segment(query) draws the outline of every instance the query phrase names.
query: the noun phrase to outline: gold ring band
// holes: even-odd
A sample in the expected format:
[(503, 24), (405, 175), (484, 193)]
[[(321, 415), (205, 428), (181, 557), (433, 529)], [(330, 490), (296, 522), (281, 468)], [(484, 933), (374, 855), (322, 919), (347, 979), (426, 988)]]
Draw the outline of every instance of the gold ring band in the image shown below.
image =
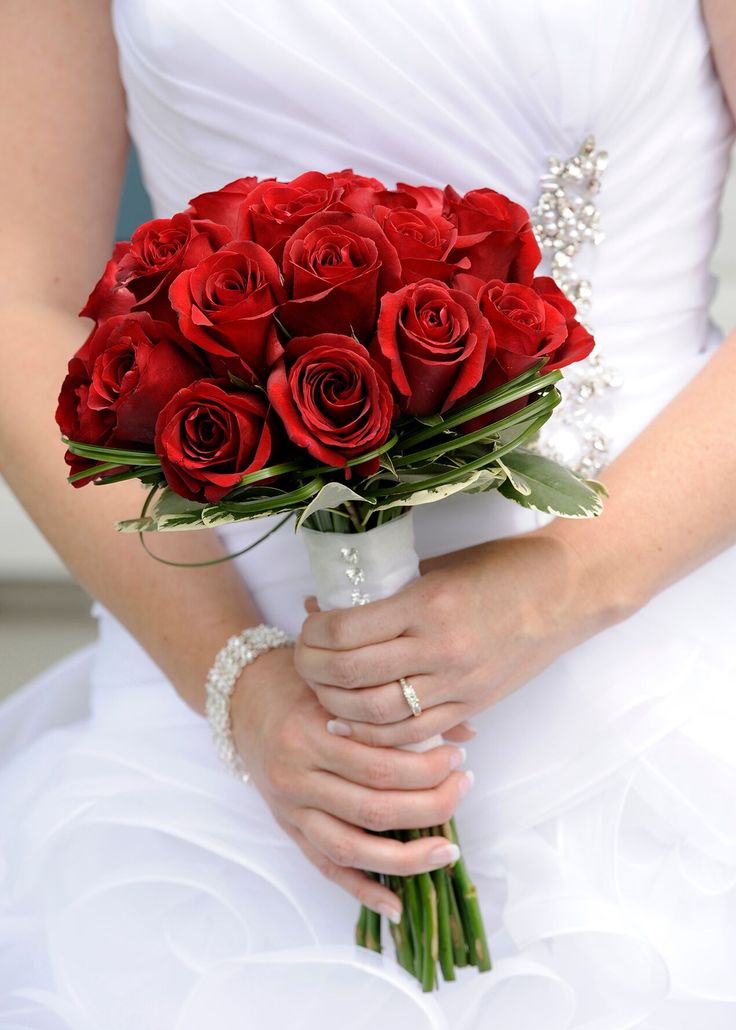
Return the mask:
[(422, 708), (415, 690), (413, 686), (407, 681), (405, 677), (400, 677), (399, 682), (405, 699), (414, 717), (418, 717), (422, 712)]

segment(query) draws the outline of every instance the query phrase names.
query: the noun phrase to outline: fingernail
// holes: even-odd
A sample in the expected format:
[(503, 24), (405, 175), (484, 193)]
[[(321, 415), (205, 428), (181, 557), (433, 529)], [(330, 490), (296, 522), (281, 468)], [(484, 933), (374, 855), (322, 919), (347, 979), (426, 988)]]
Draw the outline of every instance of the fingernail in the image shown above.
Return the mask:
[(453, 864), (460, 858), (460, 848), (455, 844), (447, 844), (439, 847), (430, 852), (429, 858), (432, 864), (438, 867)]
[(472, 723), (466, 720), (462, 725), (465, 729), (473, 734), (477, 734), (477, 727)]
[(472, 771), (466, 771), (458, 786), (458, 793), (460, 798), (464, 798), (470, 790), (476, 780)]
[(353, 733), (352, 732), (350, 725), (340, 720), (332, 719), (327, 722), (327, 730), (334, 735), (349, 736)]
[(450, 757), (450, 769), (456, 769), (463, 764), (466, 759), (467, 753), (465, 748), (461, 747), (456, 747)]
[(379, 914), (387, 918), (392, 924), (398, 924), (401, 919), (401, 914), (398, 910), (391, 906), (386, 904), (382, 904), (377, 907)]

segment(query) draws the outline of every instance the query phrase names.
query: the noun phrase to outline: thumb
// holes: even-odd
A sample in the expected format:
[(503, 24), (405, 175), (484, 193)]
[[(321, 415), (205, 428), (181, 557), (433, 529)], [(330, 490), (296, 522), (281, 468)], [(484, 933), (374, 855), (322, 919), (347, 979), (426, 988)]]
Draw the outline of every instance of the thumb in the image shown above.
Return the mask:
[(307, 613), (310, 614), (320, 611), (320, 608), (317, 599), (314, 595), (310, 595), (304, 599), (304, 607)]

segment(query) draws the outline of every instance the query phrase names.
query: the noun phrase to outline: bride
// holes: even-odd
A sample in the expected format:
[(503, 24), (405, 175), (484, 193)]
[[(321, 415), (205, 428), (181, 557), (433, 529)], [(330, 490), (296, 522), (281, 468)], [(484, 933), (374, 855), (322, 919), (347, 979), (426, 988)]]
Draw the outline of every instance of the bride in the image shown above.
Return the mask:
[[(94, 602), (100, 638), (25, 686), (0, 707), (0, 1027), (39, 1030), (343, 1028), (725, 1030), (736, 1025), (736, 655), (733, 642), (733, 585), (736, 580), (736, 338), (722, 338), (708, 318), (711, 256), (732, 136), (728, 99), (736, 106), (736, 12), (723, 0), (530, 0), (500, 5), (475, 0), (269, 1), (122, 0), (34, 5), (5, 0), (0, 18), (4, 109), (0, 446), (3, 476)], [(416, 513), (424, 576), (393, 598), (337, 614), (317, 610), (300, 541), (288, 526), (237, 561), (187, 571), (156, 562), (112, 523), (140, 510), (139, 484), (70, 490), (53, 415), (67, 360), (89, 330), (76, 316), (109, 252), (129, 133), (137, 146), (157, 218), (243, 174), (291, 180), (305, 169), (354, 171), (381, 179), (496, 188), (527, 206), (552, 242), (539, 191), (577, 189), (604, 236), (572, 250), (599, 348), (546, 444), (600, 471), (610, 494), (602, 517), (585, 523), (541, 517), (492, 495), (455, 497)], [(435, 837), (402, 845), (369, 831), (439, 824), (456, 810), (465, 856), (482, 902), (495, 967), (425, 995), (392, 959), (351, 946), (358, 899), (390, 916), (398, 898), (360, 870), (412, 873), (447, 863), (448, 851)], [(295, 647), (267, 651), (243, 671), (232, 702), (236, 742), (252, 773), (248, 785), (231, 778), (215, 753), (204, 710), (204, 680), (227, 637), (263, 620), (299, 636)], [(156, 537), (155, 551), (173, 561), (204, 562), (243, 547), (268, 527), (242, 524), (212, 532)], [(417, 730), (395, 681), (411, 669), (427, 734), (444, 733), (446, 744), (421, 755), (397, 749)], [(593, 173), (564, 167), (590, 135), (610, 159)]]

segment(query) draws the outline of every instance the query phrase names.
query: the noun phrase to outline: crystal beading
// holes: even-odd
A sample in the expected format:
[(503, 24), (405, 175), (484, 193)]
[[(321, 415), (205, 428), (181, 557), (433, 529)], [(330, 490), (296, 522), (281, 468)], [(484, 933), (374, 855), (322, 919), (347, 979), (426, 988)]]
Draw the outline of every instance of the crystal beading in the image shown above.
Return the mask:
[[(593, 198), (601, 188), (601, 176), (608, 163), (608, 152), (597, 149), (595, 137), (591, 135), (584, 140), (577, 153), (565, 160), (550, 156), (548, 170), (540, 179), (540, 195), (532, 213), (533, 230), (543, 253), (550, 258), (550, 274), (562, 291), (575, 305), (579, 316), (587, 315), (591, 308), (592, 288), (590, 280), (579, 275), (575, 268), (575, 258), (585, 244), (599, 245), (604, 237), (599, 225), (600, 217)], [(562, 400), (555, 412), (551, 426), (542, 430), (534, 444), (534, 449), (588, 477), (596, 475), (608, 461), (611, 442), (608, 420), (600, 409), (610, 390), (621, 386), (621, 374), (600, 353), (597, 347), (588, 358), (565, 369), (563, 379), (558, 387)]]
[(261, 624), (244, 629), (239, 635), (232, 636), (218, 653), (206, 679), (205, 688), (206, 695), (205, 712), (211, 728), (216, 752), (231, 773), (244, 782), (248, 782), (249, 776), (241, 756), (236, 748), (232, 732), (230, 704), (235, 685), (243, 669), (260, 655), (273, 648), (285, 646), (293, 643), (293, 639), (278, 627)]
[(340, 555), (342, 559), (346, 564), (345, 575), (351, 585), (351, 604), (354, 606), (368, 604), (371, 597), (360, 589), (360, 584), (365, 583), (365, 575), (364, 571), (360, 566), (360, 560), (358, 552), (355, 547), (342, 547), (340, 550)]

